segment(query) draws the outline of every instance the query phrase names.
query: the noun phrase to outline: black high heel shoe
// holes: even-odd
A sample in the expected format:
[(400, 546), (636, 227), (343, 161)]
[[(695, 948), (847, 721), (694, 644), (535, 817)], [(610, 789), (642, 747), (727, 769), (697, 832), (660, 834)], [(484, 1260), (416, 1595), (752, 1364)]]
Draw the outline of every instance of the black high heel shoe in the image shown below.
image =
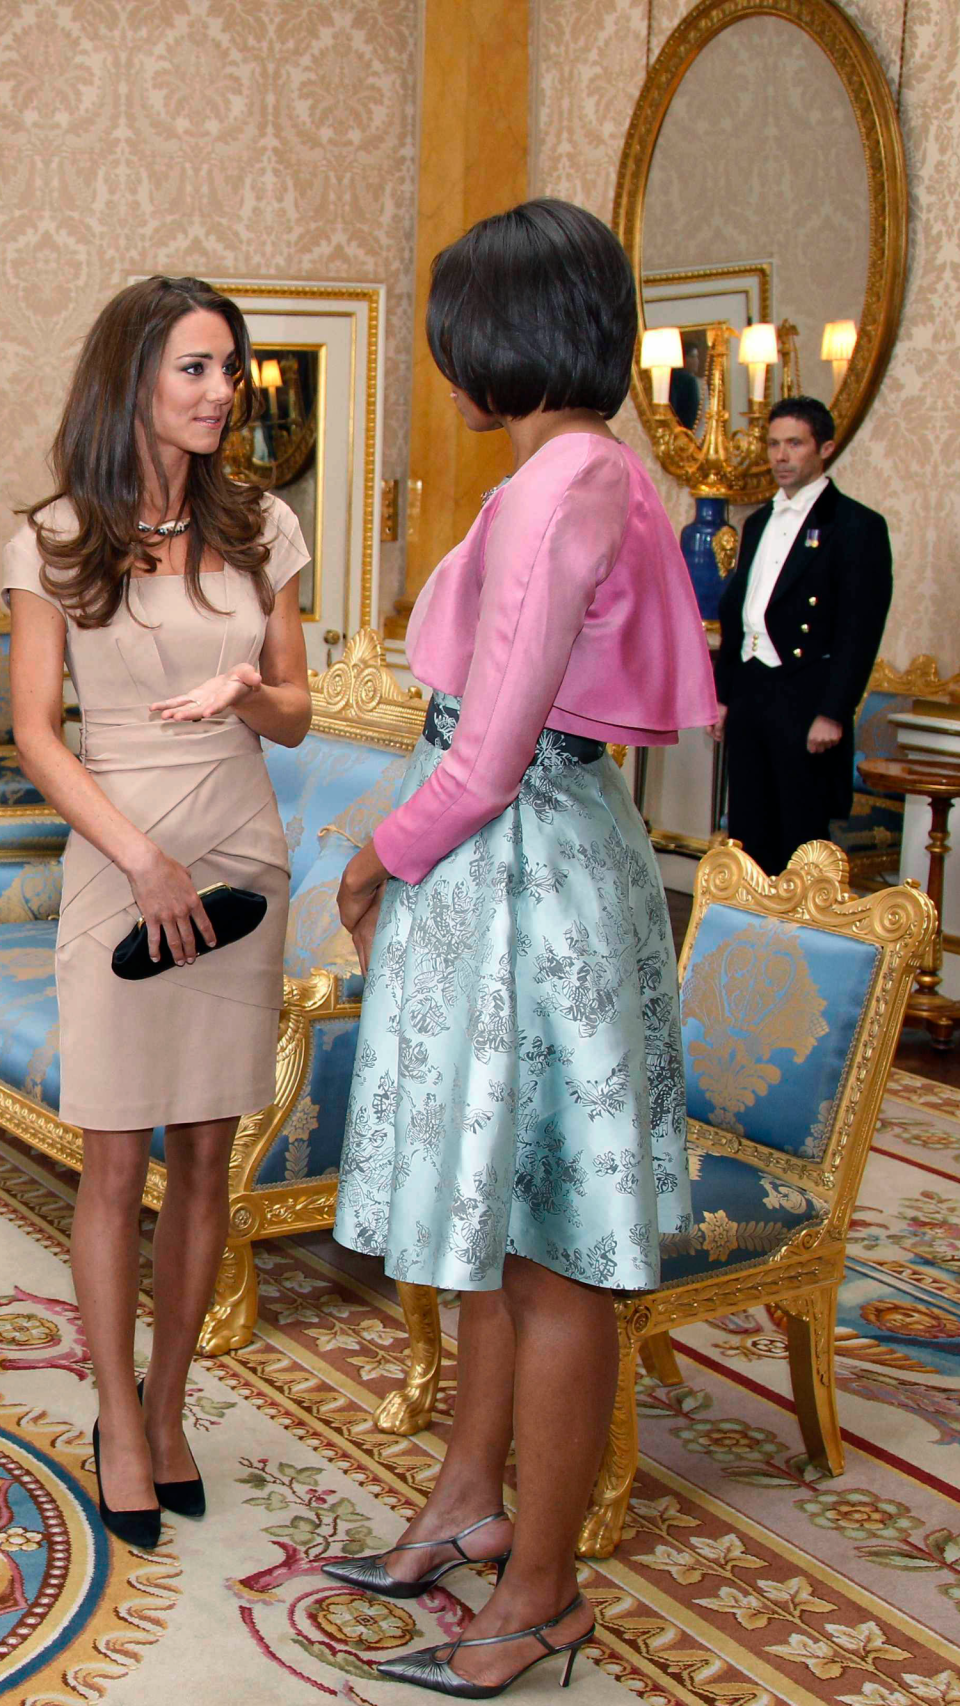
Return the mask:
[[(185, 1481), (163, 1482), (154, 1482), (154, 1488), (160, 1505), (172, 1513), (195, 1519), (202, 1518), (206, 1511), (205, 1492), (202, 1478), (199, 1473), (195, 1477)], [(138, 1396), (142, 1406), (145, 1377), (138, 1384)]]
[[(498, 1584), (509, 1559), (509, 1550), (490, 1559), (473, 1559), (463, 1549), (460, 1542), (475, 1531), (506, 1516), (506, 1512), (502, 1509), (474, 1523), (456, 1535), (435, 1540), (403, 1543), (378, 1554), (352, 1560), (345, 1560), (322, 1565), (322, 1573), (336, 1580), (380, 1596), (400, 1599), (416, 1597), (438, 1583), (446, 1574), (467, 1564), (472, 1565), (490, 1562), (496, 1564)], [(407, 1582), (392, 1578), (382, 1562), (393, 1551), (428, 1549), (441, 1545), (452, 1545), (460, 1556), (434, 1567), (415, 1580)]]
[[(499, 1636), (469, 1639), (462, 1638), (382, 1662), (376, 1666), (379, 1675), (454, 1697), (472, 1699), (489, 1699), (501, 1694), (535, 1666), (554, 1656), (567, 1655), (560, 1683), (561, 1688), (569, 1685), (575, 1658), (583, 1646), (593, 1637), (595, 1625), (572, 1641), (554, 1646), (543, 1633), (562, 1622), (583, 1600), (579, 1592), (574, 1600), (557, 1616), (536, 1626)], [(450, 1662), (460, 1647), (501, 1644), (534, 1636), (546, 1650), (499, 1685), (484, 1685), (470, 1682), (453, 1671)], [(448, 1660), (440, 1660), (435, 1655), (449, 1649)]]
[(144, 1550), (152, 1550), (157, 1546), (161, 1531), (161, 1512), (159, 1507), (133, 1510), (114, 1511), (107, 1505), (103, 1492), (100, 1461), (100, 1431), (98, 1418), (94, 1425), (92, 1439), (99, 1503), (99, 1513), (104, 1526), (119, 1539), (130, 1546)]

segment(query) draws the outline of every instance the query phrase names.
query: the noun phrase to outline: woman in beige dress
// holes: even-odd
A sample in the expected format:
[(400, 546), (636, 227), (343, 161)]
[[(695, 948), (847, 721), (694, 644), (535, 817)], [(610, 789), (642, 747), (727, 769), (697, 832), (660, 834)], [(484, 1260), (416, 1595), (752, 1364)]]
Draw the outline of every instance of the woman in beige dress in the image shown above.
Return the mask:
[[(124, 290), (105, 307), (84, 344), (53, 451), (57, 495), (35, 507), (4, 553), (4, 595), (12, 614), (11, 668), (16, 739), (25, 771), (70, 824), (56, 961), (61, 1033), (61, 1118), (83, 1128), (84, 1160), (72, 1232), (73, 1277), (97, 1381), (101, 1414), (94, 1435), (102, 1517), (113, 1532), (134, 1545), (156, 1545), (161, 1506), (195, 1516), (204, 1512), (203, 1486), (181, 1428), (186, 1380), (227, 1234), (227, 1166), (238, 1118), (273, 1101), (288, 891), (287, 849), (259, 738), (296, 746), (309, 727), (310, 705), (298, 596), (298, 572), (308, 558), (296, 519), (283, 502), (225, 477), (221, 450), (240, 381), (245, 419), (251, 398), (249, 337), (237, 306), (197, 280), (154, 278)], [(132, 1355), (138, 1286), (139, 1211), (154, 1126), (165, 1126), (166, 1191), (154, 1238), (155, 1323), (150, 1367), (138, 1392)], [(216, 945), (200, 893), (220, 882), (266, 895), (267, 913), (252, 935), (198, 957), (197, 940)], [(164, 937), (175, 965), (144, 981), (124, 982), (112, 972), (111, 953), (141, 916), (155, 961)], [(80, 761), (60, 738), (62, 678), (66, 659), (82, 710)]]

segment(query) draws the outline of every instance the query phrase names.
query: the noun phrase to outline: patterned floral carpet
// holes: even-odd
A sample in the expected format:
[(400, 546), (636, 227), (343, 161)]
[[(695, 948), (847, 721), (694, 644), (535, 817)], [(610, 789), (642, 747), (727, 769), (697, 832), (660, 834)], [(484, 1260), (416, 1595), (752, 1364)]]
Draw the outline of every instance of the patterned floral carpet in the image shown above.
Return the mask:
[[(0, 1148), (0, 1690), (13, 1706), (75, 1706), (80, 1700), (144, 1706), (288, 1706), (325, 1694), (358, 1706), (396, 1706), (421, 1697), (375, 1678), (376, 1658), (455, 1633), (489, 1589), (480, 1575), (465, 1571), (417, 1602), (368, 1601), (318, 1574), (324, 1557), (386, 1545), (429, 1489), (449, 1423), (456, 1329), (455, 1300), (447, 1300), (447, 1381), (432, 1431), (408, 1441), (379, 1434), (371, 1418), (378, 1399), (401, 1379), (405, 1340), (397, 1306), (372, 1263), (343, 1255), (326, 1236), (259, 1246), (262, 1316), (254, 1343), (234, 1356), (197, 1362), (189, 1396), (189, 1432), (207, 1481), (210, 1513), (202, 1525), (172, 1518), (156, 1554), (138, 1554), (105, 1539), (94, 1514), (89, 1432), (97, 1404), (65, 1260), (74, 1179), (4, 1137)], [(649, 1706), (808, 1706), (960, 1706), (960, 1091), (894, 1073), (854, 1223), (841, 1308), (838, 1378), (848, 1469), (834, 1482), (805, 1464), (788, 1396), (784, 1339), (777, 1319), (749, 1311), (686, 1331), (677, 1343), (688, 1385), (667, 1390), (644, 1378), (638, 1389), (643, 1454), (623, 1546), (612, 1561), (582, 1568), (583, 1587), (597, 1609), (598, 1635), (575, 1674), (570, 1700), (615, 1706), (624, 1689)], [(558, 1678), (542, 1666), (521, 1698), (547, 1697)], [(146, 1361), (151, 1301), (144, 1291), (137, 1357)]]

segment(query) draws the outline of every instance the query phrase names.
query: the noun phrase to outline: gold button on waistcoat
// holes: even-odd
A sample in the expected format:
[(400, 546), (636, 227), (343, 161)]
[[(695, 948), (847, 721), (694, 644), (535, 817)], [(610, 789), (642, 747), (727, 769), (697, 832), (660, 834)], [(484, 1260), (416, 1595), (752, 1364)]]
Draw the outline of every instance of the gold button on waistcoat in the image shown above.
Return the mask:
[(810, 606), (815, 606), (817, 603), (817, 596), (809, 596), (808, 602)]
[(805, 623), (801, 625), (801, 632), (805, 634), (809, 632), (809, 624)]
[(802, 656), (802, 648), (799, 647), (794, 649), (793, 655), (798, 658)]

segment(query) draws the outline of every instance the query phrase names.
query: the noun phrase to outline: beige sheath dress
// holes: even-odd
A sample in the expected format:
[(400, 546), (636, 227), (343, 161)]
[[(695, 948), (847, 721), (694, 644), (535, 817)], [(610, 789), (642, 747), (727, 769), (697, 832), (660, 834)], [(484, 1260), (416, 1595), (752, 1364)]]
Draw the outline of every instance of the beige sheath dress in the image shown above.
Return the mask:
[[(81, 761), (113, 803), (166, 852), (189, 869), (198, 890), (222, 882), (263, 893), (269, 902), (264, 919), (251, 936), (139, 983), (121, 980), (111, 970), (112, 951), (140, 916), (127, 879), (114, 863), (73, 830), (67, 841), (56, 962), (60, 1022), (61, 1118), (82, 1128), (120, 1130), (220, 1119), (254, 1111), (273, 1102), (288, 894), (287, 846), (258, 736), (231, 712), (202, 722), (164, 723), (149, 704), (191, 691), (208, 678), (244, 662), (258, 664), (266, 625), (251, 578), (227, 565), (223, 571), (203, 574), (203, 588), (217, 614), (197, 608), (180, 576), (134, 577), (129, 598), (107, 627), (82, 630), (67, 616), (67, 660), (82, 712)], [(277, 591), (310, 559), (291, 509), (271, 495), (264, 504), (264, 536), (271, 545), (269, 573)], [(21, 587), (58, 606), (40, 584), (40, 560), (33, 529), (25, 524), (4, 551), (3, 591)], [(60, 504), (43, 517), (59, 523)]]

